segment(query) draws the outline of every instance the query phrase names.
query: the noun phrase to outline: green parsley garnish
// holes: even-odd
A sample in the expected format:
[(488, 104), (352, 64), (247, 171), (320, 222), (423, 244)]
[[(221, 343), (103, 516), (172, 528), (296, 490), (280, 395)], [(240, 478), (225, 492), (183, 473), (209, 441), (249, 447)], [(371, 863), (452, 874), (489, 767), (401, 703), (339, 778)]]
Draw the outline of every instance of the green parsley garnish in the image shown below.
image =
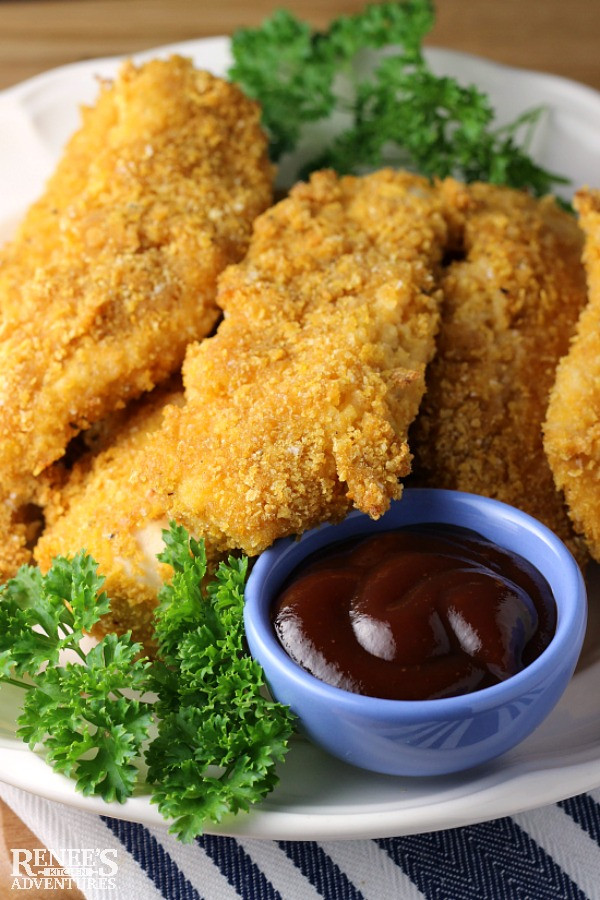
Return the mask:
[(218, 823), (225, 813), (243, 811), (269, 793), (277, 782), (275, 763), (284, 757), (294, 724), (288, 709), (263, 696), (264, 676), (262, 669), (246, 650), (243, 622), (243, 598), (248, 560), (232, 558), (220, 565), (204, 596), (201, 586), (207, 568), (203, 543), (189, 538), (184, 528), (173, 525), (165, 537), (166, 548), (159, 558), (175, 568), (173, 579), (159, 594), (156, 628), (160, 659), (152, 671), (153, 689), (158, 693), (158, 735), (147, 750), (148, 780), (153, 786), (153, 799), (165, 817), (175, 819), (175, 826), (182, 840), (192, 840), (207, 819)]
[[(81, 648), (82, 637), (111, 607), (94, 560), (82, 550), (72, 559), (57, 557), (45, 576), (37, 568), (25, 566), (0, 589), (0, 681), (25, 688), (25, 697), (16, 732), (33, 749), (41, 745), (55, 770), (75, 779), (77, 790), (123, 803), (132, 793), (139, 774), (139, 763), (145, 758), (153, 801), (165, 817), (173, 821), (171, 830), (186, 842), (201, 833), (207, 821), (220, 822), (225, 814), (246, 810), (272, 790), (277, 781), (275, 766), (284, 757), (294, 726), (290, 710), (265, 697), (263, 670), (246, 650), (243, 626), (243, 596), (248, 560), (232, 558), (220, 564), (212, 581), (207, 581), (204, 542), (192, 540), (184, 528), (173, 524), (163, 533), (165, 549), (159, 558), (174, 567), (173, 579), (160, 590), (154, 635), (160, 652), (155, 662), (141, 656), (142, 646), (131, 641), (131, 635), (108, 635), (86, 652)], [(76, 661), (66, 662), (58, 655), (65, 650), (75, 655)]]
[[(550, 192), (555, 185), (568, 183), (568, 179), (544, 170), (531, 159), (526, 151), (534, 127), (543, 110), (531, 110), (506, 127), (494, 127), (495, 114), (486, 95), (473, 86), (461, 86), (455, 78), (434, 75), (424, 58), (422, 42), (434, 23), (435, 13), (431, 0), (408, 0), (368, 5), (362, 12), (334, 20), (326, 32), (313, 33), (310, 28), (287, 11), (279, 10), (258, 29), (239, 29), (232, 37), (233, 64), (228, 76), (239, 83), (247, 94), (260, 102), (274, 162), (301, 146), (305, 127), (311, 127), (311, 142), (321, 149), (290, 177), (292, 181), (318, 168), (330, 167), (342, 174), (389, 165), (406, 167), (430, 177), (453, 175), (466, 181), (480, 180), (529, 190), (537, 196)], [(323, 123), (329, 121), (331, 137)]]

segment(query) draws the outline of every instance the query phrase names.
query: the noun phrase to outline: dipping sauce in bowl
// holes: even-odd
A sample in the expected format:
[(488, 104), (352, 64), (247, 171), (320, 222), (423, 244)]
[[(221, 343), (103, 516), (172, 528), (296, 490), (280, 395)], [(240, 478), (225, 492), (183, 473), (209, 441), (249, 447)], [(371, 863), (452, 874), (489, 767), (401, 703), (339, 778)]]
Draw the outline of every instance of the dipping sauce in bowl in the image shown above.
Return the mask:
[(496, 684), (518, 673), (538, 657), (549, 644), (556, 628), (556, 605), (548, 582), (531, 563), (466, 529), (434, 524), (401, 529), (335, 545), (307, 560), (292, 576), (273, 607), (273, 626), (281, 644), (292, 659), (317, 678), (333, 686), (364, 695), (397, 700), (425, 700), (468, 693)]
[[(406, 776), (445, 775), (489, 762), (524, 741), (555, 708), (572, 677), (585, 634), (587, 611), (585, 585), (576, 561), (554, 533), (518, 509), (488, 498), (455, 491), (409, 488), (378, 521), (353, 511), (343, 521), (278, 541), (255, 561), (245, 590), (244, 621), (249, 650), (262, 666), (272, 695), (296, 714), (299, 729), (316, 744), (345, 762), (381, 773)], [(274, 628), (274, 614), (287, 603), (287, 627), (294, 625), (294, 585), (299, 576), (314, 579), (323, 601), (315, 600), (315, 619), (294, 635), (294, 653), (311, 664), (315, 674), (294, 660), (284, 648)], [(335, 649), (343, 629), (353, 644), (342, 660), (335, 656), (330, 666), (347, 672), (338, 683), (324, 681), (313, 651)], [(343, 627), (332, 613), (333, 631), (325, 638), (326, 611), (338, 604), (337, 578), (349, 593), (353, 610)], [(342, 686), (344, 677), (359, 682), (354, 662), (368, 657), (369, 677), (377, 680), (367, 694)], [(396, 699), (384, 695), (394, 679), (410, 690), (429, 692), (429, 698)], [(491, 618), (482, 624), (478, 599), (483, 583), (492, 587)], [(409, 543), (403, 562), (395, 562), (388, 543)], [(423, 614), (413, 596), (423, 590), (430, 596), (429, 612)], [(333, 553), (337, 574), (326, 577)], [(365, 610), (361, 583), (372, 601)], [(423, 579), (413, 578), (424, 567), (431, 573)], [(432, 674), (438, 668), (444, 673), (438, 684)], [(459, 587), (453, 581), (466, 575), (466, 583)], [(371, 674), (378, 667), (392, 677)], [(393, 597), (404, 577), (406, 587)], [(309, 645), (306, 655), (302, 646), (305, 636)]]

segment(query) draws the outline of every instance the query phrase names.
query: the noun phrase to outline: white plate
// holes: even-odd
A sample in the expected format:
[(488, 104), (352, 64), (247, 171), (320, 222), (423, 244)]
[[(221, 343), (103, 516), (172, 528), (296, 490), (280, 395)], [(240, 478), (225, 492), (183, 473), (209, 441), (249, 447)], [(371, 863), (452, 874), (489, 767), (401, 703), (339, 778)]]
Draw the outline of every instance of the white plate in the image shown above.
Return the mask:
[[(600, 583), (596, 570), (591, 575), (591, 605), (588, 637), (577, 672), (560, 704), (542, 726), (522, 745), (491, 764), (463, 774), (427, 779), (398, 778), (367, 773), (338, 762), (298, 737), (281, 770), (281, 785), (257, 808), (209, 830), (218, 833), (278, 839), (352, 838), (401, 835), (463, 825), (519, 812), (600, 786)], [(37, 196), (59, 153), (61, 147), (78, 122), (78, 105), (93, 101), (97, 91), (97, 77), (113, 76), (119, 60), (107, 59), (74, 64), (37, 77), (0, 94), (0, 238), (9, 235), (28, 204)], [(536, 140), (535, 154), (544, 165), (571, 178), (574, 186), (600, 186), (600, 95), (588, 88), (557, 77), (511, 69), (458, 53), (433, 49), (427, 52), (435, 71), (452, 74), (489, 92), (501, 122), (542, 103), (549, 109)], [(14, 737), (18, 689), (3, 687), (0, 691), (0, 778), (8, 783), (71, 806), (154, 825), (163, 823), (142, 782), (135, 796), (123, 806), (76, 794), (72, 782), (58, 775)], [(140, 60), (176, 52), (193, 57), (196, 64), (223, 76), (229, 64), (228, 42), (224, 37), (163, 47), (135, 57)]]

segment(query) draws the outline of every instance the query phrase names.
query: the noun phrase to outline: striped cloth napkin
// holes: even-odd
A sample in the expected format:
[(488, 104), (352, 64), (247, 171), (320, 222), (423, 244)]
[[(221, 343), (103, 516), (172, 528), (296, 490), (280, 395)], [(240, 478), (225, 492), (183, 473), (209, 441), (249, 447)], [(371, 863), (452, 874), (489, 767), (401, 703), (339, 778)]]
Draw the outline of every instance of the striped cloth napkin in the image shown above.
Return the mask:
[[(0, 795), (47, 848), (74, 848), (92, 848), (88, 862), (103, 860), (106, 877), (100, 879), (84, 875), (74, 879), (87, 900), (235, 900), (239, 897), (250, 900), (417, 900), (523, 900), (600, 900), (600, 789), (532, 811), (479, 824), (449, 830), (392, 838), (338, 841), (268, 841), (206, 835), (190, 845), (181, 844), (163, 830), (83, 812), (0, 783)], [(58, 859), (63, 866), (70, 860)]]

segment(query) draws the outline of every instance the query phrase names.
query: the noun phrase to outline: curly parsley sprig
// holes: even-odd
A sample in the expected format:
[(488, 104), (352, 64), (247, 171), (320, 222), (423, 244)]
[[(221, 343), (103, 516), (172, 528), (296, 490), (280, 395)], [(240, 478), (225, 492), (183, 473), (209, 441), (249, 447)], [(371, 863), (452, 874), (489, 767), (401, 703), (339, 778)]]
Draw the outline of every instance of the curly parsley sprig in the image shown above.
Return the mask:
[[(26, 692), (16, 732), (32, 749), (41, 745), (51, 766), (74, 780), (78, 790), (123, 803), (133, 792), (142, 758), (146, 760), (153, 801), (165, 817), (174, 821), (171, 828), (184, 842), (194, 839), (209, 821), (219, 822), (226, 813), (236, 813), (263, 798), (277, 784), (276, 763), (284, 758), (294, 726), (290, 710), (264, 697), (262, 670), (246, 651), (243, 627), (243, 596), (248, 560), (231, 558), (219, 566), (213, 580), (209, 580), (203, 543), (190, 537), (185, 529), (172, 523), (164, 533), (165, 549), (159, 558), (173, 567), (173, 579), (160, 590), (155, 632), (160, 657), (152, 662), (142, 655), (142, 646), (132, 641), (131, 634), (106, 636), (87, 651), (81, 646), (84, 635), (111, 609), (95, 561), (82, 550), (72, 559), (57, 557), (45, 576), (37, 568), (25, 566), (0, 589), (0, 682), (16, 685)], [(75, 654), (76, 662), (64, 662), (64, 650)], [(149, 741), (151, 728), (157, 735)]]
[(264, 678), (261, 666), (247, 653), (243, 625), (243, 600), (248, 560), (230, 557), (227, 563), (220, 563), (213, 580), (206, 585), (206, 598), (201, 597), (206, 571), (206, 559), (203, 544), (189, 539), (189, 552), (181, 553), (187, 537), (185, 529), (173, 525), (166, 539), (166, 548), (159, 558), (174, 568), (173, 580), (160, 591), (155, 630), (161, 660), (152, 671), (153, 686), (159, 696), (158, 735), (147, 750), (148, 780), (153, 786), (153, 799), (164, 816), (175, 820), (174, 827), (185, 841), (193, 838), (207, 818), (218, 823), (226, 813), (244, 811), (271, 791), (277, 782), (275, 764), (284, 758), (294, 721), (288, 709), (263, 696)]
[(329, 120), (331, 136), (325, 139), (326, 129), (320, 131), (318, 152), (291, 177), (303, 177), (315, 169), (330, 167), (343, 174), (386, 165), (405, 166), (430, 177), (454, 175), (467, 181), (481, 180), (529, 190), (538, 196), (569, 180), (543, 169), (528, 156), (526, 141), (520, 141), (524, 125), (532, 126), (542, 111), (534, 109), (507, 126), (496, 127), (494, 111), (487, 96), (474, 86), (463, 86), (454, 78), (433, 74), (424, 57), (422, 43), (434, 23), (435, 15), (432, 0), (405, 0), (367, 5), (359, 14), (336, 18), (325, 32), (316, 32), (285, 10), (279, 10), (258, 29), (239, 29), (232, 37), (233, 64), (228, 75), (262, 106), (263, 123), (269, 135), (271, 155), (276, 162), (299, 147), (305, 126)]
[[(105, 800), (122, 802), (131, 794), (137, 775), (134, 760), (139, 757), (143, 743), (147, 738), (152, 716), (149, 705), (125, 695), (128, 690), (144, 690), (149, 662), (139, 658), (141, 646), (131, 642), (131, 636), (110, 635), (86, 653), (80, 643), (84, 635), (109, 609), (109, 599), (101, 589), (105, 578), (97, 574), (97, 564), (81, 550), (72, 560), (58, 556), (46, 576), (33, 567), (22, 567), (14, 578), (0, 589), (0, 680), (26, 689), (22, 712), (19, 717), (17, 733), (32, 749), (42, 743), (49, 761), (56, 770), (75, 779), (77, 789), (86, 794), (100, 794)], [(71, 650), (79, 662), (59, 665), (59, 653)]]

